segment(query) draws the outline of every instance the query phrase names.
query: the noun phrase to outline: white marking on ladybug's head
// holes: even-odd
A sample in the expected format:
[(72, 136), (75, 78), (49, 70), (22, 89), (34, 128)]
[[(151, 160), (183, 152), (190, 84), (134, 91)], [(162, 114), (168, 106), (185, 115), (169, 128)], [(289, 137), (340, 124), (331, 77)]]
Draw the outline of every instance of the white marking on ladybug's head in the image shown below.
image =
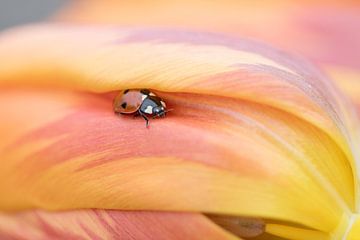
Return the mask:
[(152, 92), (151, 91), (149, 95), (152, 96), (157, 96)]
[(166, 108), (166, 105), (164, 101), (161, 101), (162, 106)]
[(144, 101), (148, 96), (143, 94), (142, 95), (142, 101)]
[(144, 112), (148, 114), (152, 114), (153, 112), (153, 107), (151, 106), (147, 106)]

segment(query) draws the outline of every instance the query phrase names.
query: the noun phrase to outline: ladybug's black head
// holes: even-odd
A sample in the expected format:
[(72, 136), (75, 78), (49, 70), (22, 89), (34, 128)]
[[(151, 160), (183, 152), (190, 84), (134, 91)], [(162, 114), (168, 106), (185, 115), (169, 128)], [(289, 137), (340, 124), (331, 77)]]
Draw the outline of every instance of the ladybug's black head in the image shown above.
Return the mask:
[(162, 106), (157, 106), (153, 108), (153, 112), (154, 116), (159, 117), (164, 117), (166, 112), (166, 109)]

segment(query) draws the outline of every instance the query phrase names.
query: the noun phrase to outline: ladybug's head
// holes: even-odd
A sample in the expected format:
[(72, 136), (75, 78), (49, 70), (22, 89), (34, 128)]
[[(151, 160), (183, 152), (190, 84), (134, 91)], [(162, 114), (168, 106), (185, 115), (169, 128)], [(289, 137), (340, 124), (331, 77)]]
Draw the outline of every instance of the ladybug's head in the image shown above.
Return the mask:
[(164, 106), (157, 106), (153, 108), (153, 115), (156, 117), (164, 117), (166, 113), (166, 110)]

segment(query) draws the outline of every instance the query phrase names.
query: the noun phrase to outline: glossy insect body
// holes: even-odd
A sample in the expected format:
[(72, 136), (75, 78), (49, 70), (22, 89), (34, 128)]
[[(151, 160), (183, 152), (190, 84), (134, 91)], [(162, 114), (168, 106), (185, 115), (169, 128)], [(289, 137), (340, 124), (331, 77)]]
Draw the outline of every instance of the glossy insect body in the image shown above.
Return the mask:
[(146, 123), (146, 127), (148, 127), (149, 123), (148, 115), (154, 118), (159, 117), (164, 117), (167, 111), (165, 102), (159, 97), (147, 89), (128, 89), (123, 91), (117, 95), (114, 101), (114, 109), (115, 113), (126, 114), (141, 115), (145, 119)]

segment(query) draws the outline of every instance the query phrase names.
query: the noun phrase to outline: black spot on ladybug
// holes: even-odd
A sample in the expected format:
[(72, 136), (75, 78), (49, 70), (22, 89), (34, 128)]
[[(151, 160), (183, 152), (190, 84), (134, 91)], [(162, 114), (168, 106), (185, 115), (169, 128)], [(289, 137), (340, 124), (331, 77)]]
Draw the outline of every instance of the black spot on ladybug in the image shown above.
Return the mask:
[(128, 93), (129, 91), (129, 89), (126, 89), (124, 92), (124, 94)]
[(149, 95), (150, 93), (151, 92), (147, 89), (142, 89), (140, 92), (145, 95)]
[(125, 102), (121, 104), (121, 106), (124, 110), (126, 108), (127, 104), (126, 102)]

